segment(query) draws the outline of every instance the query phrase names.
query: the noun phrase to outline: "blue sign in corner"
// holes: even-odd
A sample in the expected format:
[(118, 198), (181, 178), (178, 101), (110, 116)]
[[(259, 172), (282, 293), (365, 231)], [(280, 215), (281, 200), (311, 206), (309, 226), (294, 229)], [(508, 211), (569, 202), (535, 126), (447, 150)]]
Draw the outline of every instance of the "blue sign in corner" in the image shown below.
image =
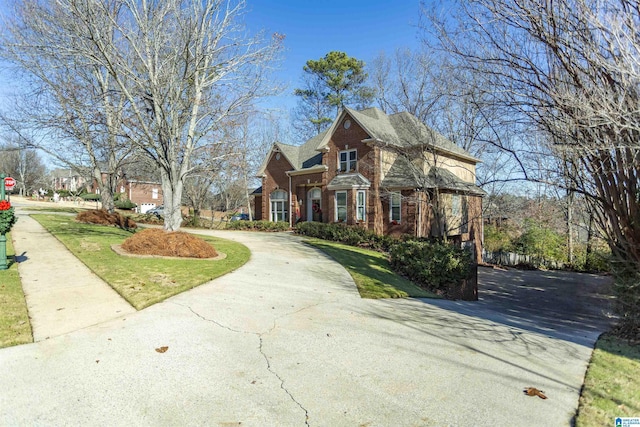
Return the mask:
[(615, 427), (633, 427), (637, 426), (640, 427), (640, 418), (617, 417), (615, 420)]

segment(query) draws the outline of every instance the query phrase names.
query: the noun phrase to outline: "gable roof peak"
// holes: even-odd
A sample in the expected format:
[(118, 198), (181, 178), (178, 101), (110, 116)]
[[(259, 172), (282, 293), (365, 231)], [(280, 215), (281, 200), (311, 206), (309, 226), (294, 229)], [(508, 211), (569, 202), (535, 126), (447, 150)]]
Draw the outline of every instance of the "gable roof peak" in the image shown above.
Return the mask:
[(351, 111), (356, 111), (359, 113), (367, 116), (374, 119), (380, 119), (388, 115), (383, 111), (377, 107), (370, 107), (365, 109), (359, 110), (353, 110)]

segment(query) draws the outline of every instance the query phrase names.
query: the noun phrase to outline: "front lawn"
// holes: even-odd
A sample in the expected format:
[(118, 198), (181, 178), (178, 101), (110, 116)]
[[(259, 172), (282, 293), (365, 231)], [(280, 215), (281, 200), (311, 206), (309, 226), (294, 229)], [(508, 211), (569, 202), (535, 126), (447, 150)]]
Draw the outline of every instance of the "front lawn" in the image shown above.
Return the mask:
[(184, 291), (212, 280), (238, 268), (248, 261), (250, 254), (248, 248), (241, 244), (213, 237), (200, 236), (213, 245), (217, 251), (226, 254), (226, 258), (221, 260), (174, 259), (160, 258), (140, 258), (117, 255), (110, 247), (114, 244), (120, 244), (132, 234), (116, 227), (78, 223), (72, 217), (52, 214), (37, 214), (31, 216), (59, 240), (79, 259), (120, 294), (136, 309), (142, 309)]
[(10, 267), (6, 270), (0, 270), (0, 348), (5, 347), (33, 342), (32, 333), (27, 307), (18, 271), (18, 264), (13, 262), (13, 258), (15, 254), (10, 233), (7, 234), (7, 262)]
[(359, 292), (362, 298), (400, 298), (404, 297), (429, 298), (438, 298), (440, 297), (417, 286), (410, 281), (396, 274), (391, 268), (385, 255), (378, 252), (319, 239), (310, 238), (304, 241), (321, 250), (333, 258), (349, 272), (357, 286)]

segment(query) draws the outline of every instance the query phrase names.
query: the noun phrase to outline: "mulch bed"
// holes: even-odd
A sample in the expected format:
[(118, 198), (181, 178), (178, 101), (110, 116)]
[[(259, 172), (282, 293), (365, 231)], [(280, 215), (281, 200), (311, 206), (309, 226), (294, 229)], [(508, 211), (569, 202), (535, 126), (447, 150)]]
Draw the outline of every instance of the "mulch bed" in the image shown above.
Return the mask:
[(81, 212), (76, 216), (76, 220), (83, 223), (103, 225), (111, 225), (126, 229), (133, 229), (137, 228), (137, 224), (133, 220), (118, 213), (109, 213), (107, 210), (102, 209), (98, 210), (90, 210)]
[(200, 258), (214, 258), (219, 255), (213, 246), (202, 239), (191, 234), (183, 232), (167, 232), (161, 229), (147, 229), (136, 233), (127, 239), (122, 243), (121, 248), (127, 252), (139, 255), (147, 255), (177, 257)]

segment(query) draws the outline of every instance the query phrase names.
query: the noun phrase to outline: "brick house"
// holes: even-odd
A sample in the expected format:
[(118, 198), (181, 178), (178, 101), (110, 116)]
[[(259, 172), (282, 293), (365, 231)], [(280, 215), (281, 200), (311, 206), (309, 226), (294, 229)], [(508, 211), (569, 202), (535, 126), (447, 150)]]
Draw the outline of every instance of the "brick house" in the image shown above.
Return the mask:
[(256, 218), (274, 221), (289, 221), (292, 225), (299, 221), (339, 222), (364, 227), (377, 233), (394, 235), (409, 234), (421, 237), (445, 235), (449, 238), (475, 248), (476, 258), (482, 254), (482, 198), (486, 193), (475, 184), (475, 168), (479, 160), (426, 126), (408, 112), (388, 115), (376, 108), (357, 111), (344, 107), (329, 129), (298, 146), (275, 143), (257, 173), (262, 180), (262, 189), (256, 192)]
[[(116, 194), (119, 193), (123, 197), (138, 205), (138, 210), (143, 213), (152, 208), (163, 204), (163, 197), (161, 184), (155, 181), (139, 179), (131, 179), (123, 177), (118, 179)], [(88, 192), (99, 194), (100, 192), (96, 181), (84, 178), (80, 175), (70, 170), (57, 169), (52, 174), (52, 190), (57, 191), (62, 190), (77, 191), (83, 188)], [(107, 178), (107, 173), (102, 173), (102, 179), (105, 183)]]
[(143, 213), (152, 208), (163, 204), (163, 195), (161, 185), (159, 182), (138, 180), (122, 180), (119, 185), (120, 193), (124, 193), (129, 200), (138, 205), (139, 212)]
[(86, 178), (71, 170), (65, 169), (55, 169), (50, 173), (52, 181), (51, 184), (53, 190), (56, 191), (63, 190), (75, 192), (87, 187), (88, 187), (88, 182)]

